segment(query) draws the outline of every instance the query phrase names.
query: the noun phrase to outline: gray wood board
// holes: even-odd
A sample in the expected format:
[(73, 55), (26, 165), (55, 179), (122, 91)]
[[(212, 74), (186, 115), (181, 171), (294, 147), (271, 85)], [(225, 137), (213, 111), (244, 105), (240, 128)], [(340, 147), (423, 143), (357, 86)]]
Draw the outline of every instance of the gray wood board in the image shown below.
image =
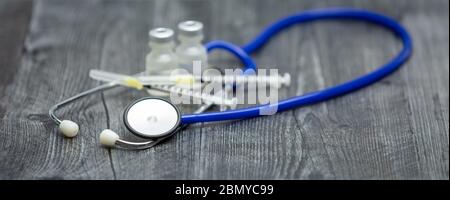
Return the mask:
[[(447, 0), (381, 1), (351, 1), (347, 0), (319, 1), (234, 0), (228, 1), (54, 1), (1, 1), (0, 6), (0, 45), (0, 53), (0, 179), (448, 179), (449, 163), (449, 6)], [(148, 30), (153, 27), (164, 26), (175, 28), (178, 22), (188, 19), (201, 20), (205, 25), (206, 41), (220, 38), (240, 45), (250, 40), (266, 25), (292, 12), (331, 6), (348, 6), (376, 11), (397, 19), (411, 32), (414, 42), (414, 55), (402, 68), (380, 82), (353, 93), (326, 102), (299, 108), (272, 116), (230, 122), (197, 124), (173, 137), (165, 143), (148, 150), (130, 151), (100, 147), (97, 135), (105, 128), (111, 128), (127, 139), (136, 139), (129, 135), (122, 122), (122, 111), (129, 102), (146, 94), (142, 92), (117, 89), (94, 95), (72, 104), (57, 113), (64, 118), (78, 122), (81, 127), (80, 134), (74, 139), (63, 138), (47, 115), (48, 108), (57, 102), (99, 84), (87, 76), (89, 69), (101, 69), (131, 74), (144, 70), (144, 57), (148, 50)], [(280, 90), (280, 99), (334, 85), (370, 71), (387, 61), (401, 49), (401, 44), (390, 32), (370, 24), (352, 21), (321, 21), (292, 27), (282, 32), (253, 56), (261, 68), (276, 67), (294, 77), (291, 88)], [(226, 53), (215, 52), (210, 55), (211, 63), (217, 66), (239, 66), (238, 62)]]

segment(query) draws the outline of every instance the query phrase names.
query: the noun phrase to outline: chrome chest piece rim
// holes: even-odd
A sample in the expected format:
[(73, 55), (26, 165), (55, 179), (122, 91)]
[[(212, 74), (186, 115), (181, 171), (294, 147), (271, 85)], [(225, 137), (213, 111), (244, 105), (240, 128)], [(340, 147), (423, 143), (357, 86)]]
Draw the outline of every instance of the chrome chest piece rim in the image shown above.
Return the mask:
[(168, 101), (164, 99), (151, 97), (146, 97), (135, 101), (128, 106), (127, 107), (124, 112), (123, 118), (125, 125), (129, 131), (139, 137), (151, 139), (160, 138), (168, 135), (174, 131), (179, 125), (181, 120), (181, 115), (179, 109), (175, 105)]

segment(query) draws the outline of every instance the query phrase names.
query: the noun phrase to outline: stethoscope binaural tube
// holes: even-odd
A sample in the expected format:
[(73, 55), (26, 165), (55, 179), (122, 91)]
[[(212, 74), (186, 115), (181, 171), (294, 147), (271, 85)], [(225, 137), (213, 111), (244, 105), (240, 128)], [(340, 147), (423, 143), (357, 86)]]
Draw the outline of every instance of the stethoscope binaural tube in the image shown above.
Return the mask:
[(206, 45), (209, 51), (219, 48), (224, 49), (231, 52), (235, 55), (250, 69), (255, 69), (256, 66), (248, 54), (253, 52), (267, 42), (270, 38), (283, 29), (295, 24), (318, 20), (329, 19), (348, 19), (361, 20), (374, 23), (385, 27), (391, 30), (402, 40), (403, 48), (394, 58), (384, 65), (373, 71), (367, 74), (346, 82), (327, 88), (300, 96), (290, 98), (271, 105), (268, 104), (239, 109), (220, 112), (214, 112), (198, 114), (191, 114), (183, 115), (181, 119), (183, 124), (188, 124), (200, 122), (205, 122), (240, 119), (260, 116), (266, 110), (270, 110), (275, 108), (280, 112), (297, 107), (320, 102), (342, 95), (349, 93), (374, 83), (398, 69), (403, 63), (407, 61), (412, 52), (412, 41), (410, 36), (404, 27), (392, 19), (383, 15), (373, 12), (359, 9), (345, 8), (328, 8), (326, 9), (320, 9), (305, 11), (288, 16), (269, 26), (263, 31), (252, 41), (240, 48), (230, 43), (219, 41), (212, 41)]

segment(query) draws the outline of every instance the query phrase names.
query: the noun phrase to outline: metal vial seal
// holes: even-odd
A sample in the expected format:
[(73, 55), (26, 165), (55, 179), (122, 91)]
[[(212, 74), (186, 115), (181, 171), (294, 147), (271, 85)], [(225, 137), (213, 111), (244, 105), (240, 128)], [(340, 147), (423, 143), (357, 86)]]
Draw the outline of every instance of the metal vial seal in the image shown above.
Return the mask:
[(150, 30), (149, 34), (151, 43), (152, 42), (159, 43), (165, 43), (173, 41), (174, 32), (172, 29), (166, 28), (157, 28)]
[(201, 22), (195, 21), (189, 20), (191, 21), (185, 21), (178, 24), (178, 29), (180, 34), (188, 36), (193, 36), (202, 35), (203, 29), (203, 25)]

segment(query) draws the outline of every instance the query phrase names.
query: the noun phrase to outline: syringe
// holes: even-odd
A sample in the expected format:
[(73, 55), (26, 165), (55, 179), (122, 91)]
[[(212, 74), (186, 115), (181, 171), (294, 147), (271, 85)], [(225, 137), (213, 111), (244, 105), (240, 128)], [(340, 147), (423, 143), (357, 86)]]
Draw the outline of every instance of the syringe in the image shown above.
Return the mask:
[(225, 94), (223, 96), (222, 93), (222, 89), (219, 93), (221, 94), (214, 95), (203, 93), (200, 91), (195, 91), (188, 89), (176, 86), (176, 85), (153, 84), (152, 85), (151, 83), (150, 88), (162, 91), (171, 93), (175, 93), (179, 95), (183, 95), (191, 97), (195, 99), (199, 99), (200, 100), (204, 103), (212, 103), (218, 105), (227, 106), (233, 109), (236, 107), (237, 103), (237, 98), (234, 97), (230, 99), (227, 98)]
[(94, 79), (96, 80), (105, 81), (111, 81), (113, 80), (124, 86), (128, 86), (127, 82), (131, 80), (134, 82), (138, 81), (134, 79), (136, 79), (143, 85), (149, 85), (154, 83), (161, 84), (173, 85), (174, 84), (189, 84), (193, 82), (193, 76), (191, 75), (186, 75), (164, 76), (132, 76), (115, 73), (99, 70), (93, 69), (89, 71), (89, 76)]
[(220, 82), (224, 84), (242, 84), (249, 83), (264, 84), (272, 86), (279, 88), (283, 86), (289, 86), (291, 81), (290, 75), (286, 72), (283, 76), (277, 75), (266, 76), (254, 75), (235, 75), (213, 76), (203, 76), (201, 77), (201, 81), (206, 82)]
[(148, 86), (149, 88), (154, 89), (165, 92), (171, 93), (175, 93), (179, 95), (183, 95), (198, 99), (205, 103), (211, 102), (217, 105), (223, 105), (227, 106), (231, 108), (235, 108), (237, 103), (237, 99), (235, 98), (230, 99), (222, 98), (222, 95), (212, 95), (200, 92), (193, 91), (193, 90), (176, 85), (175, 82), (171, 81), (158, 80), (154, 79), (153, 80), (147, 79), (146, 82), (142, 82), (139, 77), (135, 77), (131, 76), (102, 71), (96, 70), (91, 70), (89, 74), (91, 78), (101, 81), (110, 82), (114, 82), (124, 86), (140, 89), (144, 86)]
[[(213, 76), (194, 76), (189, 74), (185, 75), (179, 74), (170, 76), (164, 75), (154, 75), (140, 76), (136, 77), (143, 85), (156, 84), (170, 84), (168, 85), (176, 84), (180, 85), (193, 83), (194, 80), (198, 81), (219, 83), (226, 84), (246, 84), (244, 83), (263, 84), (273, 86), (279, 88), (283, 86), (290, 86), (291, 78), (289, 74), (285, 73), (283, 76), (279, 75), (259, 76), (261, 75), (235, 75)], [(98, 70), (90, 70), (90, 76), (99, 80), (120, 80), (122, 79), (127, 80), (131, 77), (124, 75)]]

